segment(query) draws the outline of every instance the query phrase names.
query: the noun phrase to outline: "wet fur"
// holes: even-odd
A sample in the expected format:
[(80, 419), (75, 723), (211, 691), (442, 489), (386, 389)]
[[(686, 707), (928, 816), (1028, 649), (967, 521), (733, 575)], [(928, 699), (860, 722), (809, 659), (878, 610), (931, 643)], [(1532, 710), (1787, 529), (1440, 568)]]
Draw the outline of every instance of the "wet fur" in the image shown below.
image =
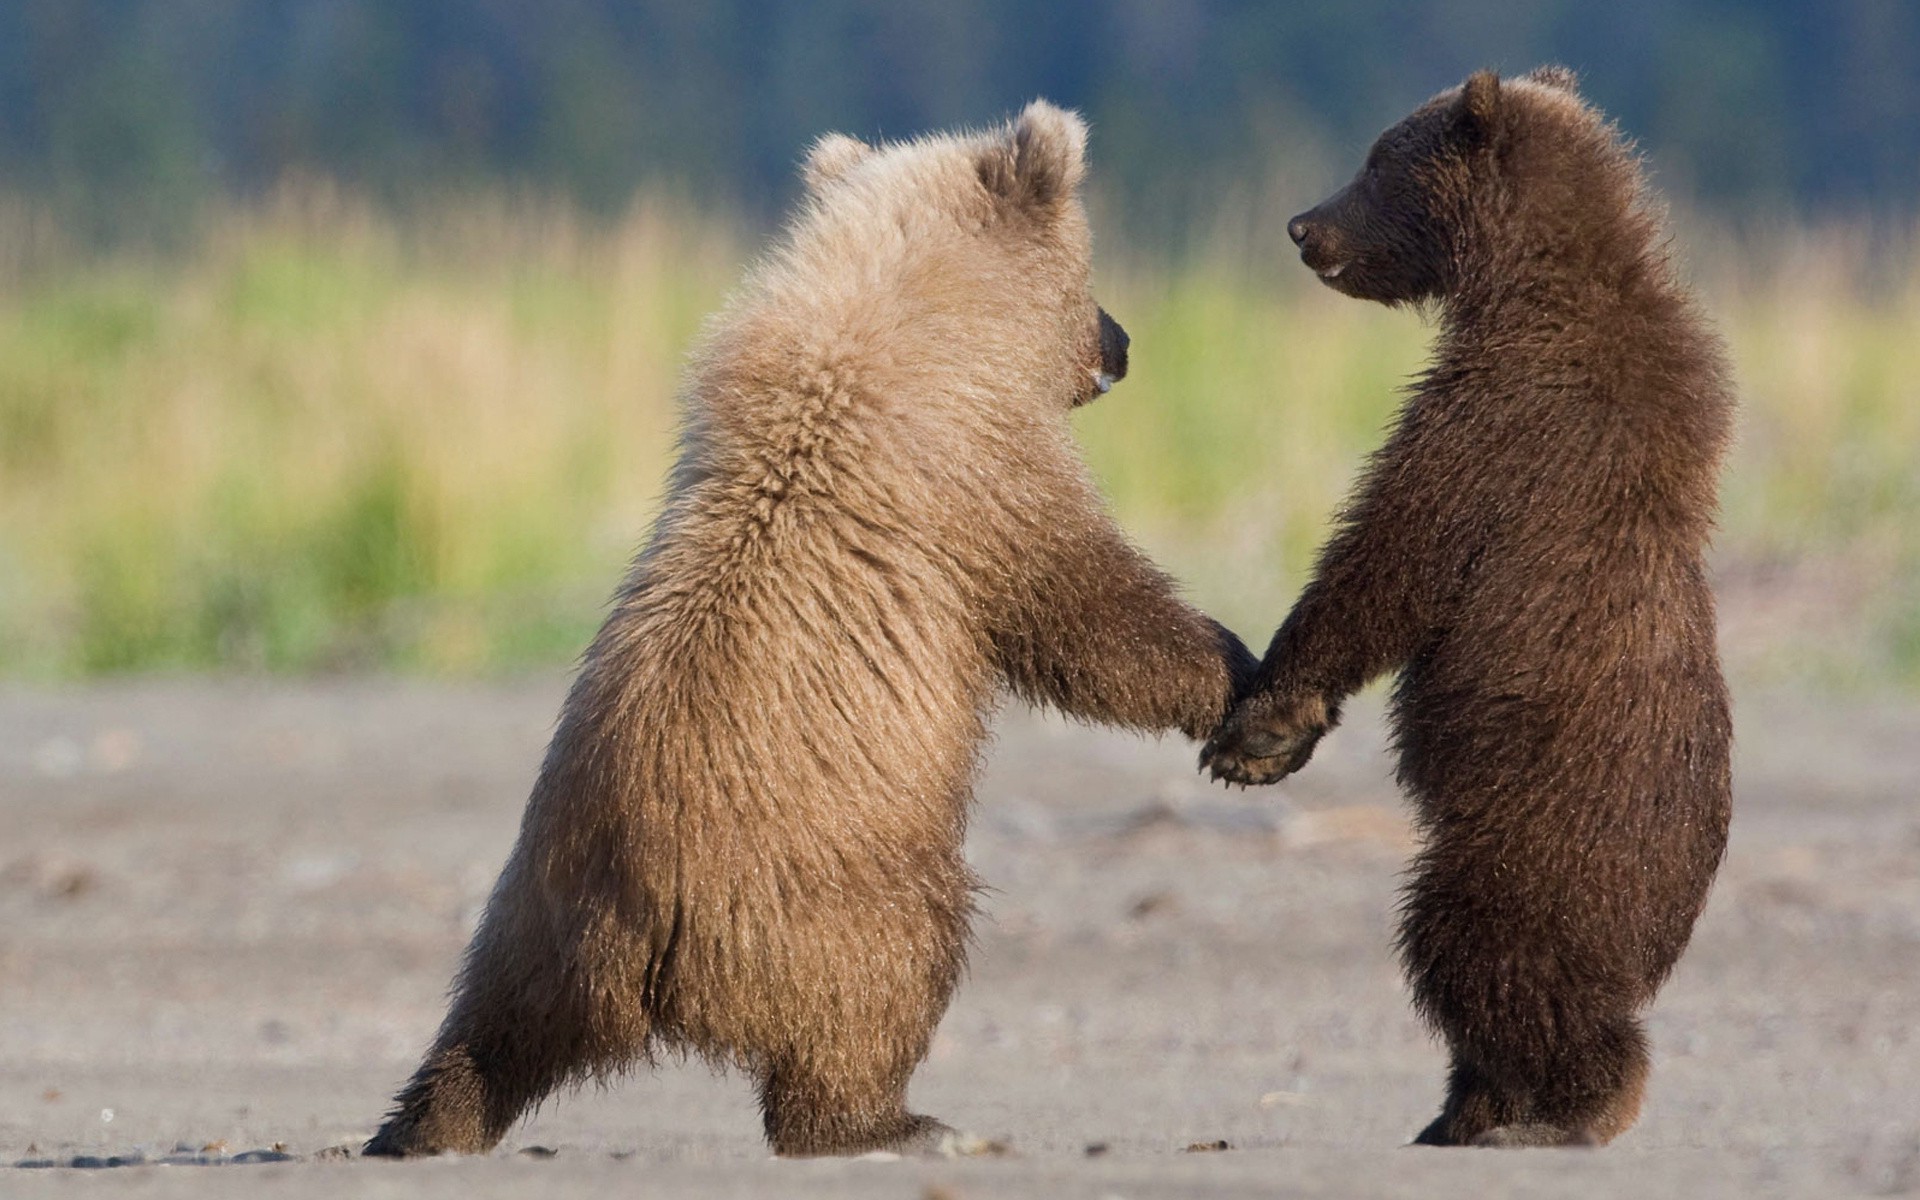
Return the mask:
[(742, 1069), (758, 1083), (767, 1139), (786, 1156), (929, 1148), (947, 1130), (905, 1107), (906, 1089), (961, 974), (976, 883), (961, 857), (972, 783), (989, 712), (1004, 689), (1087, 720), (1204, 737), (1255, 665), (1234, 635), (1180, 601), (1171, 582), (1131, 547), (1106, 513), (1067, 427), (1070, 409), (1093, 396), (1095, 370), (1124, 374), (1125, 337), (1089, 297), (1090, 238), (1080, 196), (1086, 129), (1074, 115), (1037, 102), (1007, 129), (874, 148), (840, 136), (822, 140), (804, 168), (811, 194), (784, 237), (710, 329), (686, 386), (683, 449), (664, 512), (585, 657), (525, 812), (523, 827), (459, 974), (444, 1028), (367, 1153), (482, 1152), (553, 1088), (679, 1050)]
[(1571, 74), (1555, 67), (1512, 81), (1481, 72), (1383, 134), (1353, 184), (1289, 225), (1307, 264), (1337, 290), (1381, 303), (1431, 305), (1440, 320), (1435, 355), (1359, 484), (1305, 591), (1272, 642), (1254, 688), (1203, 755), (1218, 778), (1267, 783), (1303, 766), (1347, 697), (1380, 673), (1399, 672), (1392, 707), (1400, 773), (1426, 836), (1404, 892), (1399, 944), (1419, 1011), (1445, 1038), (1452, 1058), (1447, 1099), (1422, 1144), (1603, 1144), (1634, 1123), (1648, 1072), (1647, 1044), (1638, 1017), (1683, 951), (1725, 848), (1729, 816), (1730, 712), (1716, 657), (1714, 608), (1703, 561), (1733, 406), (1721, 345), (1668, 261), (1666, 231), (1633, 154), (1613, 126), (1578, 97)]

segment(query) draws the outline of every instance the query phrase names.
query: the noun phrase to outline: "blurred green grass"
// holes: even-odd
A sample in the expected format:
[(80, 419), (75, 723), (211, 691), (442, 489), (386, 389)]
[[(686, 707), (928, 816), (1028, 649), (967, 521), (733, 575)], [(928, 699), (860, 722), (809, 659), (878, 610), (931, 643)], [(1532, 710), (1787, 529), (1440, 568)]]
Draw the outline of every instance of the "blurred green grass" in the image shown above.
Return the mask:
[[(63, 249), (56, 215), (0, 205), (0, 676), (58, 678), (117, 672), (389, 669), (470, 675), (565, 663), (583, 646), (657, 502), (672, 448), (673, 394), (686, 348), (753, 248), (726, 221), (670, 201), (642, 202), (617, 222), (591, 221), (563, 205), (503, 195), (470, 197), (406, 219), (309, 182), (213, 215), (189, 254), (96, 256)], [(1706, 229), (1696, 272), (1735, 352), (1745, 410), (1717, 554), (1729, 660), (1743, 678), (1827, 685), (1920, 683), (1920, 265), (1909, 251), (1889, 270), (1886, 245), (1842, 227), (1743, 236)], [(1360, 459), (1376, 442), (1431, 333), (1416, 318), (1333, 296), (1270, 244), (1222, 238), (1176, 263), (1104, 252), (1098, 292), (1134, 336), (1134, 375), (1075, 421), (1123, 522), (1212, 611), (1260, 643), (1283, 614)]]

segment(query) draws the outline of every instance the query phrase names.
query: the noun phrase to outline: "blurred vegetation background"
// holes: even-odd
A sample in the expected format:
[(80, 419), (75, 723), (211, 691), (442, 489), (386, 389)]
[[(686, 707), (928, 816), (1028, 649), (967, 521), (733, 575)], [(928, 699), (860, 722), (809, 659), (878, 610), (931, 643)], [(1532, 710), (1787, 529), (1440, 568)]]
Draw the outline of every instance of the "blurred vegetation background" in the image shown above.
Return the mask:
[(1680, 244), (1735, 353), (1745, 411), (1716, 557), (1728, 661), (1740, 682), (1855, 688), (1920, 684), (1920, 7), (1872, 0), (1499, 5), (1477, 0), (1268, 4), (1197, 0), (1027, 5), (1004, 0), (663, 3), (651, 0), (0, 0), (0, 676), (43, 678), (154, 670), (495, 672), (566, 663), (583, 645), (655, 507), (671, 451), (674, 390), (684, 350), (792, 196), (795, 157), (827, 128), (878, 138), (998, 119), (1035, 94), (1082, 107), (1093, 119), (1100, 297), (1135, 336), (1134, 375), (1076, 423), (1124, 522), (1213, 611), (1259, 643), (1284, 613), (1335, 506), (1424, 354), (1429, 328), (1321, 289), (1294, 260), (1280, 224), (1356, 165), (1374, 131), (1473, 68), (1563, 61), (1643, 145), (1680, 212)]

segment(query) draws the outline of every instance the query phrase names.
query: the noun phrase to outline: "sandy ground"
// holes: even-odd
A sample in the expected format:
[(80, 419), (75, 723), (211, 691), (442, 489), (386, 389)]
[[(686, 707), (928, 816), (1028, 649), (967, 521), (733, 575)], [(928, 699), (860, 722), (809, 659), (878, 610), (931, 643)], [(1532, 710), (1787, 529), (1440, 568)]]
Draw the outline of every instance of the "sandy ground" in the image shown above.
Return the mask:
[[(775, 1162), (766, 1155), (747, 1083), (681, 1064), (551, 1102), (489, 1158), (398, 1164), (346, 1161), (323, 1152), (363, 1140), (437, 1024), (448, 977), (506, 849), (561, 691), (560, 679), (478, 689), (366, 681), (285, 685), (167, 682), (55, 691), (0, 689), (0, 1197), (89, 1188), (105, 1195), (480, 1196), (599, 1193), (877, 1197), (1289, 1195), (1310, 1196), (1721, 1196), (1920, 1192), (1920, 709), (1742, 697), (1734, 847), (1692, 949), (1650, 1015), (1657, 1064), (1643, 1121), (1607, 1151), (1485, 1152), (1400, 1148), (1437, 1107), (1443, 1056), (1412, 1018), (1390, 953), (1391, 907), (1409, 836), (1381, 747), (1376, 708), (1363, 705), (1302, 776), (1280, 788), (1233, 794), (1201, 782), (1184, 743), (1142, 741), (1009, 712), (984, 780), (969, 854), (992, 886), (973, 967), (915, 1084), (915, 1107), (1013, 1145), (1011, 1157), (951, 1162)], [(148, 1161), (104, 1170), (8, 1169), (7, 1165), (107, 1161)], [(248, 1151), (277, 1162), (162, 1166), (166, 1155), (217, 1163)], [(1227, 1152), (1185, 1152), (1224, 1139)]]

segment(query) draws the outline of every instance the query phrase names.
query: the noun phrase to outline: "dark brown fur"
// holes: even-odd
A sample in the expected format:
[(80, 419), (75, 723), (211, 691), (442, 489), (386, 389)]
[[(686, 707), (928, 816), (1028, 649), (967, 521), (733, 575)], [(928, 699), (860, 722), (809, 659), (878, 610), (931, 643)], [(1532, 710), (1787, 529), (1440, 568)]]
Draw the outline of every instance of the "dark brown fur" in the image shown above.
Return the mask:
[(1444, 1110), (1417, 1140), (1430, 1144), (1603, 1144), (1634, 1122), (1649, 1064), (1638, 1015), (1682, 953), (1724, 850), (1729, 816), (1729, 709), (1716, 658), (1714, 607), (1703, 563), (1733, 406), (1720, 344), (1668, 263), (1664, 233), (1635, 158), (1611, 125), (1577, 98), (1570, 73), (1554, 69), (1508, 83), (1482, 72), (1384, 133), (1351, 185), (1289, 225), (1306, 263), (1340, 292), (1393, 304), (1436, 303), (1441, 321), (1435, 357), (1361, 482), (1305, 591), (1272, 642), (1255, 687), (1205, 751), (1217, 778), (1267, 783), (1303, 766), (1348, 696), (1382, 672), (1400, 672), (1392, 706), (1401, 778), (1426, 833), (1405, 893), (1399, 942), (1419, 1010), (1448, 1041), (1452, 1072)]
[(759, 1085), (766, 1137), (781, 1155), (929, 1148), (946, 1127), (906, 1109), (906, 1090), (961, 973), (975, 885), (960, 852), (986, 716), (1003, 687), (1085, 719), (1206, 736), (1255, 665), (1236, 637), (1188, 606), (1113, 525), (1077, 453), (1067, 414), (1125, 369), (1125, 334), (1090, 299), (1090, 241), (1080, 196), (1085, 130), (1076, 116), (1036, 103), (1009, 129), (877, 148), (830, 136), (808, 158), (809, 203), (711, 330), (686, 390), (687, 430), (666, 510), (584, 659), (528, 804), (520, 834), (462, 966), (440, 1035), (366, 1153), (483, 1152), (554, 1088), (682, 1049), (746, 1071)]

